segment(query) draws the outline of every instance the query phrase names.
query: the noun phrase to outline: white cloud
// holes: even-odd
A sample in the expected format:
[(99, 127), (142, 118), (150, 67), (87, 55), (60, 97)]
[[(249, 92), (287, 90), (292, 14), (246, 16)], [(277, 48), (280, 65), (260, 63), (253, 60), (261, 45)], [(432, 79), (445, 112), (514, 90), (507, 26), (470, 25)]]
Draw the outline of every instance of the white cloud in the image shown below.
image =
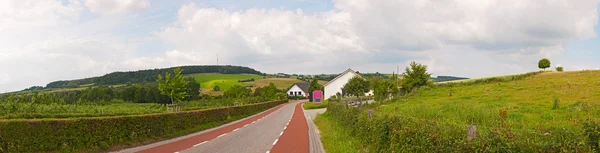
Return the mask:
[(146, 9), (150, 7), (150, 3), (146, 0), (86, 0), (85, 5), (89, 8), (91, 12), (95, 13), (99, 13), (104, 15), (108, 15), (119, 14), (138, 11)]
[[(594, 27), (598, 21), (597, 10), (598, 1), (593, 0), (577, 1), (555, 0), (521, 1), (515, 0), (507, 1), (489, 0), (453, 1), (405, 0), (399, 1), (377, 0), (334, 0), (335, 9), (331, 11), (306, 15), (301, 10), (269, 9), (251, 9), (236, 11), (230, 11), (212, 8), (199, 7), (192, 3), (184, 5), (179, 9), (178, 19), (174, 24), (157, 34), (175, 47), (172, 47), (200, 64), (214, 64), (215, 54), (219, 53), (224, 63), (254, 66), (260, 70), (276, 72), (285, 71), (293, 73), (310, 72), (337, 72), (349, 67), (361, 67), (368, 71), (391, 71), (398, 65), (404, 66), (410, 60), (422, 61), (427, 64), (434, 73), (446, 73), (468, 76), (498, 75), (508, 73), (519, 73), (534, 70), (530, 65), (542, 57), (553, 57), (564, 52), (564, 45), (569, 42), (595, 37)], [(470, 58), (456, 57), (465, 56)]]

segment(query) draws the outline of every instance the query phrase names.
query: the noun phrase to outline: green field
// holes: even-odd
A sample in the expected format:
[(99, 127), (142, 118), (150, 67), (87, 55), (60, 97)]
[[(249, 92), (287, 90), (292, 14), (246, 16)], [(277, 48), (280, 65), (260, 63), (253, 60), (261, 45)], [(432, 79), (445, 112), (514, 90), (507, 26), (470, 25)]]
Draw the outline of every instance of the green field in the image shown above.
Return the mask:
[[(333, 123), (326, 124), (340, 124), (350, 130), (349, 134), (359, 139), (362, 144), (369, 144), (366, 149), (375, 152), (392, 152), (401, 150), (411, 152), (421, 152), (425, 151), (438, 152), (543, 152), (569, 151), (588, 152), (592, 149), (598, 149), (600, 133), (600, 71), (577, 71), (575, 72), (547, 72), (531, 75), (521, 78), (510, 76), (499, 77), (490, 82), (480, 81), (473, 83), (456, 84), (445, 86), (424, 87), (414, 92), (404, 96), (372, 106), (360, 108), (344, 108), (340, 102), (330, 103), (328, 110)], [(477, 126), (476, 138), (470, 142), (466, 140), (466, 130), (467, 126)], [(367, 110), (373, 110), (373, 120), (368, 119)], [(327, 146), (332, 144), (323, 144)]]
[[(552, 127), (571, 128), (580, 128), (580, 124), (573, 121), (586, 118), (600, 118), (600, 90), (599, 86), (600, 80), (600, 71), (580, 71), (578, 72), (548, 72), (539, 74), (527, 79), (505, 82), (449, 87), (437, 87), (430, 89), (422, 89), (416, 94), (408, 96), (404, 99), (378, 108), (381, 113), (402, 116), (408, 116), (423, 119), (433, 119), (451, 123), (465, 125), (474, 124), (484, 126), (497, 126), (501, 123), (512, 128), (541, 129)], [(507, 110), (508, 116), (504, 119), (498, 115), (500, 110)], [(555, 99), (559, 100), (557, 109), (553, 109)], [(448, 96), (451, 91), (453, 96)]]
[(206, 89), (212, 89), (213, 87), (218, 85), (222, 91), (226, 90), (231, 87), (235, 85), (242, 85), (242, 83), (238, 82), (238, 80), (242, 80), (254, 78), (256, 80), (265, 78), (263, 76), (252, 74), (196, 74), (192, 75), (187, 75), (193, 77), (201, 86), (201, 88)]

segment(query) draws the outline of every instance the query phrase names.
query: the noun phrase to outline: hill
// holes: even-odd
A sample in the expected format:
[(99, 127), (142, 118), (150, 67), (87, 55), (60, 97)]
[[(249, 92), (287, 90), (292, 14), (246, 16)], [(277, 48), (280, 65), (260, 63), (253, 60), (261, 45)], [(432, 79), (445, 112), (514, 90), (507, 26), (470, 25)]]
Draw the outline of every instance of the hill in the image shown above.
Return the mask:
[[(175, 67), (170, 68), (154, 69), (134, 71), (122, 72), (115, 72), (111, 73), (101, 76), (75, 80), (57, 81), (47, 84), (45, 88), (69, 88), (78, 87), (82, 85), (88, 84), (99, 85), (116, 85), (120, 84), (150, 82), (155, 82), (158, 74), (163, 74), (163, 75), (167, 72), (172, 72)], [(180, 66), (183, 70), (182, 74), (187, 75), (187, 74), (206, 73), (236, 74), (251, 74), (262, 75), (262, 73), (258, 71), (251, 68), (239, 66), (234, 66), (226, 65), (224, 66)]]
[[(372, 143), (370, 147), (381, 149), (391, 149), (383, 152), (392, 152), (399, 148), (411, 152), (422, 152), (424, 147), (433, 152), (508, 152), (512, 151), (535, 152), (556, 152), (562, 150), (578, 150), (582, 152), (597, 145), (599, 140), (596, 133), (590, 135), (590, 131), (597, 131), (600, 127), (600, 87), (600, 71), (578, 71), (574, 72), (547, 72), (486, 78), (447, 84), (442, 86), (426, 87), (397, 99), (388, 101), (381, 104), (361, 109), (355, 120), (347, 117), (355, 111), (344, 111), (336, 107), (327, 109), (331, 115), (325, 115), (322, 120), (327, 119), (350, 130), (357, 129), (378, 128), (353, 135), (357, 139), (364, 143), (379, 140), (395, 139), (395, 141), (388, 141), (380, 143)], [(466, 127), (476, 125), (476, 138), (470, 142), (466, 141)], [(364, 120), (367, 110), (373, 110), (373, 121)], [(393, 129), (390, 135), (384, 134), (389, 129)], [(370, 134), (384, 137), (366, 137)], [(421, 142), (436, 142), (434, 143), (419, 143)], [(391, 146), (396, 148), (386, 148)], [(386, 127), (382, 129), (377, 127)]]

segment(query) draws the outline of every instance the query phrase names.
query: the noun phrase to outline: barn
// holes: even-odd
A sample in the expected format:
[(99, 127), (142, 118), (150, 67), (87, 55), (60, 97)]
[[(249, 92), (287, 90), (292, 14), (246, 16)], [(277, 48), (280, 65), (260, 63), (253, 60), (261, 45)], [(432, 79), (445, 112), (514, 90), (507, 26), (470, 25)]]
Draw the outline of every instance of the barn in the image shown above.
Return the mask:
[(308, 97), (308, 89), (310, 85), (308, 82), (304, 82), (300, 83), (296, 83), (291, 86), (286, 92), (288, 96), (293, 97)]

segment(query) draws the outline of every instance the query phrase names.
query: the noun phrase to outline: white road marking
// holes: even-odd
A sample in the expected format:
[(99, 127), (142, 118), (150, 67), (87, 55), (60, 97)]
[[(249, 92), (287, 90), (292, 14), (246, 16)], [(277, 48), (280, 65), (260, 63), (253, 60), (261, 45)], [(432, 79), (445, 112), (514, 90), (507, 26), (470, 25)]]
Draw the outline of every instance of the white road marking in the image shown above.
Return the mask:
[(266, 151), (266, 153), (270, 153), (270, 151)]
[(284, 131), (287, 127), (286, 125), (284, 128)]
[(246, 125), (243, 126), (245, 127), (249, 125), (250, 124), (246, 124)]
[(231, 132), (234, 132), (240, 129), (238, 128), (235, 129)]
[(279, 136), (280, 136), (285, 132), (282, 131)]
[(194, 147), (201, 145), (209, 141), (205, 141), (203, 142), (202, 142), (198, 144), (194, 145)]
[(276, 139), (273, 143), (274, 146), (278, 141), (278, 139)]
[(221, 137), (226, 135), (228, 133), (224, 133), (224, 134), (218, 136), (217, 138)]
[(251, 124), (255, 123), (257, 121), (253, 121)]

